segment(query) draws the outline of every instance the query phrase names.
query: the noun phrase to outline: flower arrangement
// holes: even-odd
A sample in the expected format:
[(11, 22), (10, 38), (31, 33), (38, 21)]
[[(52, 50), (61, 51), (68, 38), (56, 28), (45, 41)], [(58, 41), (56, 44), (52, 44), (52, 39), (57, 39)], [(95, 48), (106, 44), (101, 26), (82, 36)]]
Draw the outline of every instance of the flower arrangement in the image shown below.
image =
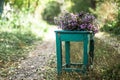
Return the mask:
[(54, 20), (55, 24), (59, 25), (57, 26), (63, 30), (65, 30), (76, 31), (74, 30), (81, 31), (93, 31), (94, 34), (98, 32), (98, 24), (97, 24), (95, 16), (93, 16), (93, 15), (89, 13), (81, 12), (76, 14), (65, 12), (63, 13), (59, 16), (54, 19), (55, 21)]

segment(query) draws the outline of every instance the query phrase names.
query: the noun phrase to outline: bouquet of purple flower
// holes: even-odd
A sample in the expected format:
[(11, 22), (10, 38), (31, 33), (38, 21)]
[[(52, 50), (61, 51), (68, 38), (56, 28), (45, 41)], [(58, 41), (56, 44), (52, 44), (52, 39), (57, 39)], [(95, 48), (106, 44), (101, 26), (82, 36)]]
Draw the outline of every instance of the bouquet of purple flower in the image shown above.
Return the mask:
[(64, 30), (69, 30), (73, 31), (77, 30), (78, 31), (93, 31), (93, 33), (97, 33), (98, 31), (98, 25), (96, 21), (96, 19), (93, 15), (89, 13), (82, 12), (75, 14), (66, 12), (64, 13), (59, 16), (55, 18), (55, 25), (56, 23), (59, 27), (60, 28)]

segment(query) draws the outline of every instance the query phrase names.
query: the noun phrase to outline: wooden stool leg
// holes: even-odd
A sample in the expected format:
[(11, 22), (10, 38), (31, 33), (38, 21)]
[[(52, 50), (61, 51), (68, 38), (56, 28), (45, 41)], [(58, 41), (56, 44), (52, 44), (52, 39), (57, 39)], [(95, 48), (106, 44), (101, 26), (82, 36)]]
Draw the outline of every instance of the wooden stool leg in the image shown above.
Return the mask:
[(84, 72), (86, 72), (86, 69), (88, 65), (88, 47), (89, 49), (88, 44), (88, 38), (87, 35), (84, 41), (84, 45), (82, 46), (84, 46), (83, 59), (83, 64), (85, 68), (84, 67)]
[(59, 36), (60, 35), (56, 34), (56, 51), (57, 55), (56, 53), (57, 57), (57, 69), (58, 75), (60, 75), (62, 71), (62, 50), (61, 39), (60, 41)]
[(70, 42), (69, 41), (65, 41), (65, 55), (66, 63), (66, 67), (70, 67)]

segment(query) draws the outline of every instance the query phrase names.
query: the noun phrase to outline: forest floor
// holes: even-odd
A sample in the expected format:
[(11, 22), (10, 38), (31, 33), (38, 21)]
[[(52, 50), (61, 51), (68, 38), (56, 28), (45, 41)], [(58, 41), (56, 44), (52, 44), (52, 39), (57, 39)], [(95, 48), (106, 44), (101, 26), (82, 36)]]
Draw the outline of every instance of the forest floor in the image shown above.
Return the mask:
[[(7, 79), (2, 79), (5, 80), (51, 80), (53, 79), (48, 79), (50, 78), (46, 76), (53, 74), (51, 72), (51, 74), (48, 72), (50, 68), (49, 64), (53, 63), (52, 62), (52, 59), (53, 61), (54, 59), (53, 64), (57, 64), (55, 63), (54, 62), (56, 58), (55, 55), (56, 55), (55, 50), (55, 34), (54, 32), (55, 28), (50, 28), (48, 32), (45, 36), (43, 42), (37, 42), (36, 41), (34, 50), (31, 50), (28, 55), (27, 58), (26, 58), (23, 60), (21, 60), (19, 65), (17, 66), (19, 67), (14, 70), (15, 73), (7, 77)], [(96, 34), (96, 37), (111, 45), (114, 48), (120, 52), (119, 49), (120, 51), (120, 40), (117, 39), (119, 38), (113, 37), (109, 37), (111, 36), (102, 32), (100, 32)], [(55, 66), (54, 67), (55, 69)]]

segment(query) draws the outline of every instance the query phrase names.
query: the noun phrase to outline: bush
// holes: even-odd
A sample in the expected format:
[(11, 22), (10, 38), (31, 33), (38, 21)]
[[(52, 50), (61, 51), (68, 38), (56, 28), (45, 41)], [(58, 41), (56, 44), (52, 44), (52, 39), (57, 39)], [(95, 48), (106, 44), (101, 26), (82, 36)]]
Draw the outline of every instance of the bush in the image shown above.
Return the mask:
[(61, 12), (60, 7), (60, 3), (59, 3), (55, 1), (51, 1), (47, 3), (45, 8), (43, 12), (42, 11), (42, 16), (43, 20), (47, 21), (49, 24), (54, 24), (54, 18), (56, 15), (57, 17), (60, 12)]
[[(117, 35), (119, 35), (120, 33), (120, 19), (114, 21), (110, 21), (106, 22), (106, 23), (101, 29), (101, 31), (103, 31)], [(120, 15), (120, 14), (119, 13), (119, 15)]]
[(70, 11), (72, 12), (76, 12), (83, 11), (88, 12), (90, 7), (91, 7), (91, 5), (90, 0), (71, 0), (71, 2), (75, 5), (72, 5)]
[(118, 11), (119, 7), (119, 5), (115, 5), (119, 3), (116, 1), (113, 2), (113, 0), (103, 0), (105, 1), (100, 2), (102, 1), (98, 1), (97, 4), (96, 11), (92, 12), (96, 14), (99, 20), (100, 26), (102, 31), (109, 32), (109, 33), (118, 34), (116, 35), (120, 34), (120, 23), (119, 25), (120, 20), (118, 16), (120, 15), (119, 11), (118, 13), (119, 9)]

